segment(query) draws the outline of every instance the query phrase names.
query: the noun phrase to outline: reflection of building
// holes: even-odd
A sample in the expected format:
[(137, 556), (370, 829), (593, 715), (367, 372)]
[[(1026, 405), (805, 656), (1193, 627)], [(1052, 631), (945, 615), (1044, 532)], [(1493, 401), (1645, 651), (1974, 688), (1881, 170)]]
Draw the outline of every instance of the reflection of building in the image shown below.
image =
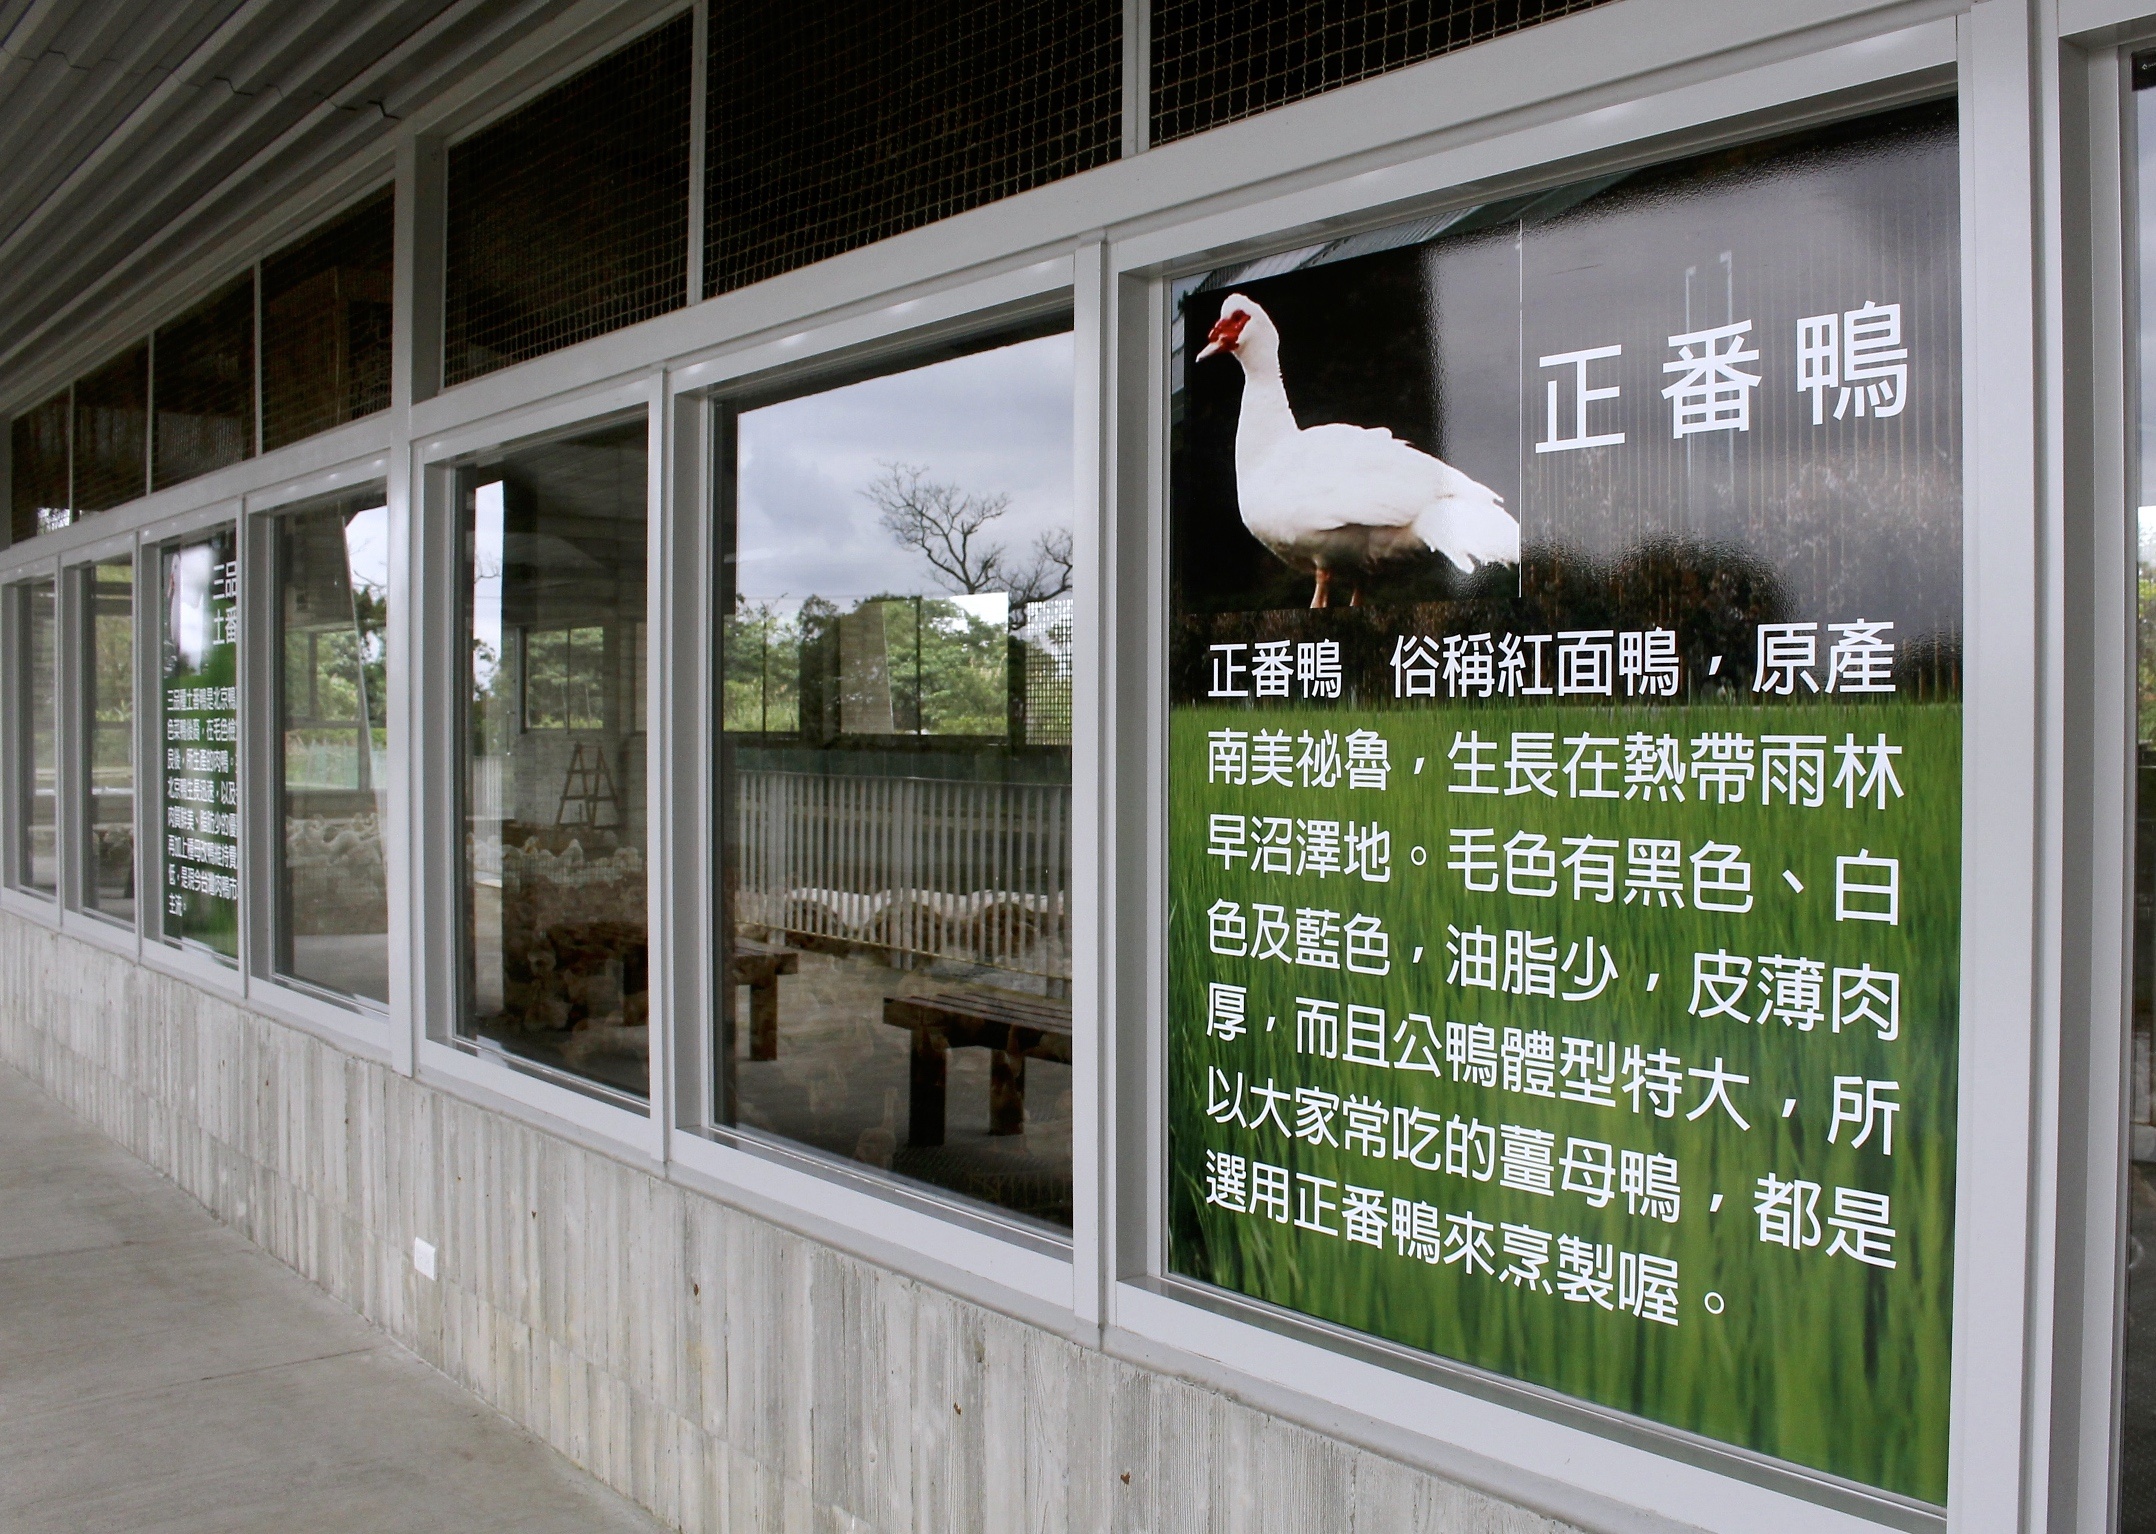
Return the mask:
[[(135, 6), (54, 0), (0, 20), (0, 479), (0, 1054), (491, 1403), (681, 1527), (1863, 1529), (2142, 1528), (2156, 1483), (2151, 924), (2156, 822), (2138, 789), (2125, 508), (2156, 499), (2137, 458), (2140, 218), (2156, 201), (2156, 0), (1616, 0), (834, 7), (813, 24), (769, 0)], [(1526, 556), (1472, 577), (1434, 557), (1328, 609), (1242, 529), (1240, 370), (1201, 353), (1230, 291), (1278, 322), (1292, 427), (1380, 429), (1504, 498)], [(916, 462), (981, 541), (936, 564), (861, 489)], [(1857, 675), (1907, 692), (1829, 696), (1835, 625), (1876, 626), (1918, 613)], [(835, 529), (771, 549), (800, 462), (839, 486)], [(1326, 493), (1378, 528), (1388, 507), (1342, 449)], [(1766, 697), (1762, 625), (1819, 662)], [(1526, 647), (1601, 658), (1544, 699)], [(1876, 800), (1829, 786), (1858, 758), (1902, 773)], [(1632, 690), (1651, 635), (1670, 684)]]

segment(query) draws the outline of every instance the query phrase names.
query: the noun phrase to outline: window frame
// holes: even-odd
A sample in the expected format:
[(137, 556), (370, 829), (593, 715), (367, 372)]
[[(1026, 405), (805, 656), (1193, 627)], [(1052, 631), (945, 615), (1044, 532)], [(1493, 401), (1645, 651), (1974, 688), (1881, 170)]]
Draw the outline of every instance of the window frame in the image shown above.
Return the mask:
[[(255, 839), (249, 817), (256, 775), (246, 742), (251, 727), (245, 658), (254, 621), (252, 587), (244, 555), (242, 497), (232, 495), (139, 528), (138, 575), (147, 568), (156, 617), (136, 630), (137, 698), (151, 703), (137, 710), (137, 763), (162, 763), (161, 659), (164, 634), (160, 598), (163, 552), (168, 545), (228, 525), (235, 535), (235, 556), (241, 564), (239, 667), (240, 715), (235, 774), (240, 802), (238, 952), (231, 961), (166, 939), (162, 901), (138, 907), (142, 962), (236, 1000), (246, 997), (253, 949), (248, 910), (256, 896), (250, 876)], [(153, 876), (139, 888), (162, 891), (161, 860), (156, 850), (162, 838), (163, 782), (160, 766), (153, 791), (137, 796), (137, 842)]]
[[(459, 653), (464, 620), (458, 471), (476, 456), (570, 436), (643, 415), (647, 423), (647, 623), (656, 603), (665, 454), (660, 376), (649, 376), (571, 392), (414, 443), (415, 481), (423, 506), (414, 538), (410, 619), (392, 618), (392, 631), (416, 636), (410, 685), (417, 716), (408, 752), (436, 770), (423, 772), (408, 797), (416, 848), (463, 847), (463, 658)], [(411, 891), (416, 964), (414, 1058), (417, 1077), (515, 1104), (515, 1111), (568, 1125), (581, 1137), (650, 1162), (664, 1161), (664, 1132), (657, 1106), (669, 1068), (670, 1021), (655, 986), (650, 1015), (650, 1106), (640, 1113), (607, 1095), (459, 1043), (463, 1007), (461, 957), (463, 856), (434, 856), (417, 866)], [(655, 749), (647, 753), (648, 853), (672, 830)], [(650, 940), (654, 974), (663, 961), (656, 921)], [(644, 678), (648, 711), (657, 696)], [(393, 689), (392, 719), (401, 719)], [(655, 877), (647, 854), (647, 882)]]
[(2132, 56), (2156, 48), (2156, 9), (2145, 0), (2064, 0), (2060, 8), (2062, 215), (2060, 222), (2062, 317), (2082, 368), (2058, 390), (2070, 455), (2064, 467), (2062, 509), (2083, 532), (2061, 550), (2065, 599), (2084, 619), (2065, 630), (2067, 739), (2086, 755), (2077, 765), (2088, 795), (2068, 808), (2082, 844), (2065, 870), (2066, 1025), (2061, 1029), (2057, 1345), (2068, 1388), (2059, 1392), (2054, 1444), (2062, 1462), (2055, 1502), (2090, 1524), (2117, 1527), (2122, 1483), (2131, 1128), (2138, 765), (2139, 536), (2137, 502), (2156, 488), (2140, 483), (2142, 392), (2140, 270), (2156, 261), (2156, 248), (2137, 249), (2142, 217)]
[[(58, 561), (49, 559), (7, 573), (0, 585), (0, 673), (7, 679), (7, 705), (0, 714), (0, 830), (4, 830), (5, 842), (0, 847), (0, 907), (58, 927), (69, 873), (63, 817), (66, 800), (67, 748), (64, 735), (63, 653), (66, 618), (61, 611), (61, 592), (65, 583)], [(51, 696), (55, 712), (56, 788), (55, 801), (55, 886), (50, 896), (28, 887), (24, 881), (26, 777), (29, 723), (27, 694), (17, 694), (18, 680), (28, 675), (27, 637), (29, 588), (43, 582), (53, 583), (55, 598), (55, 637)]]
[[(381, 1051), (390, 1045), (409, 945), (401, 939), (399, 889), (410, 867), (399, 830), (400, 719), (395, 706), (403, 681), (397, 562), (402, 524), (389, 486), (390, 455), (380, 452), (245, 495), (239, 548), (242, 587), (241, 684), (243, 693), (266, 701), (241, 721), (243, 767), (242, 822), (249, 834), (242, 848), (242, 921), (248, 954), (247, 989), (250, 1003), (310, 1029)], [(281, 784), (275, 682), (276, 519), (319, 499), (361, 491), (378, 484), (390, 509), (391, 607), (388, 637), (390, 780), (384, 791), (391, 804), (381, 829), (389, 892), (390, 1000), (344, 995), (277, 972), (275, 965), (278, 908), (276, 851), (282, 836), (278, 790)]]
[[(1073, 1229), (1069, 1238), (927, 1186), (856, 1168), (774, 1137), (714, 1123), (712, 1059), (720, 1011), (711, 972), (717, 953), (718, 785), (717, 558), (715, 515), (719, 414), (736, 401), (750, 406), (897, 371), (941, 343), (987, 337), (1065, 312), (1074, 316), (1075, 571), (1079, 587), (1074, 639), (1074, 718), (1082, 718), (1097, 634), (1086, 613), (1095, 576), (1089, 545), (1099, 518), (1097, 476), (1088, 474), (1090, 400), (1099, 397), (1096, 330), (1077, 292), (1077, 262), (1068, 255), (1023, 263), (786, 335), (691, 355), (667, 376), (668, 409), (673, 421), (665, 558), (665, 615), (654, 614), (652, 760), (669, 768), (671, 832), (654, 855), (656, 919), (666, 926), (663, 967), (654, 968), (654, 991), (666, 989), (674, 1060), (666, 1113), (668, 1159), (698, 1184), (725, 1188), (771, 1218), (871, 1260), (933, 1275), (957, 1291), (1065, 1331), (1072, 1324), (1078, 1251), (1100, 1180), (1092, 1093), (1102, 1023), (1085, 958), (1098, 948), (1082, 882), (1073, 878)], [(1073, 846), (1081, 846), (1092, 821), (1086, 750), (1073, 750)]]
[[(1506, 1494), (1587, 1518), (1612, 1515), (1586, 1487), (1614, 1487), (1629, 1505), (1704, 1528), (1938, 1527), (1984, 1501), (1971, 1473), (2000, 1461), (2020, 1475), (2018, 1415), (1992, 1404), (2021, 1400), (2043, 1367), (2039, 1353), (1979, 1347), (1974, 1338), (2019, 1333), (2030, 1300), (2022, 1285), (2030, 1227), (1996, 1212), (2021, 1207), (2033, 1166), (1965, 1126), (2010, 1119), (2021, 1069), (2000, 1054), (2001, 1037), (2041, 1025), (1996, 998), (2030, 991), (2034, 905), (2000, 901), (1998, 890), (2031, 887), (2038, 801), (2027, 703), (1999, 703), (2037, 646), (2034, 594), (2006, 551), (2027, 537), (2010, 489), (1986, 495), (1986, 483), (2032, 487), (2026, 416), (2017, 439), (2003, 405), (2035, 358), (2010, 327), (2030, 315), (2028, 289), (2013, 290), (2014, 251), (1972, 235), (1995, 209), (1997, 228), (2018, 229), (2007, 203), (2014, 177), (1981, 174), (2015, 147), (1970, 108), (2012, 54), (2003, 27), (1946, 18), (1793, 59), (1737, 69), (1627, 106), (1621, 131), (1608, 114), (1587, 111), (1136, 232), (1109, 245), (1114, 294), (1117, 512), (1111, 538), (1136, 550), (1114, 614), (1115, 644), (1138, 656), (1166, 653), (1167, 287), (1174, 277), (1460, 206), (1926, 99), (1960, 99), (1964, 356), (1988, 358), (1984, 390), (1964, 372), (1966, 631), (1970, 670), (1999, 691), (1965, 694), (1961, 1075), (1949, 1512), (1402, 1348), (1168, 1274), (1165, 1259), (1165, 672), (1156, 661), (1114, 673), (1125, 698), (1096, 716), (1116, 765), (1119, 848), (1102, 851), (1119, 869), (1123, 1015), (1108, 1137), (1116, 1149), (1106, 1321), (1153, 1355), (1200, 1361), (1198, 1377), (1266, 1399), (1312, 1398), (1363, 1420), (1362, 1442), (1393, 1445), (1418, 1422), (1445, 1421), (1448, 1444), (1416, 1444), (1414, 1459)], [(2030, 828), (2015, 850), (1976, 832), (2005, 825)], [(1567, 1465), (1562, 1492), (1539, 1466)], [(1978, 608), (1976, 591), (1999, 592), (1995, 607)]]
[[(63, 796), (63, 908), (60, 925), (68, 933), (139, 958), (144, 906), (152, 886), (145, 869), (151, 846), (144, 834), (143, 771), (141, 716), (144, 700), (141, 631), (144, 562), (138, 537), (125, 531), (67, 551), (58, 561), (61, 586), (62, 753), (67, 767)], [(135, 764), (135, 869), (138, 911), (132, 923), (89, 907), (85, 892), (89, 866), (87, 842), (88, 779), (85, 771), (89, 666), (86, 650), (89, 640), (84, 589), (95, 566), (125, 556), (134, 569), (129, 675), (133, 693)]]

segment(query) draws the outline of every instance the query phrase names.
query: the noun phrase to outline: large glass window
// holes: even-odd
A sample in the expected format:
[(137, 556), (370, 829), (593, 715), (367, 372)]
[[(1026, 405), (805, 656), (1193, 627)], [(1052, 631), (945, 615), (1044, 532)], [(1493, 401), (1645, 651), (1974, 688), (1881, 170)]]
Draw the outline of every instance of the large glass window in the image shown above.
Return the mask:
[(739, 411), (728, 424), (734, 474), (722, 490), (722, 941), (724, 1037), (717, 1082), (722, 1121), (905, 1176), (1060, 1227), (1071, 1223), (1070, 797), (1071, 791), (1072, 351), (1068, 333), (1023, 339), (820, 393)]
[(161, 606), (158, 736), (163, 755), (161, 806), (162, 935), (169, 944), (200, 949), (226, 960), (237, 959), (239, 922), (238, 686), (239, 580), (235, 529), (226, 525), (163, 545), (159, 555)]
[(387, 770), (386, 629), (388, 614), (388, 512), (379, 489), (291, 511), (276, 520), (276, 694), (279, 713), (279, 825), (275, 964), (279, 973), (330, 991), (386, 1002), (388, 995), (388, 908), (382, 833)]
[(136, 918), (134, 691), (134, 560), (129, 554), (92, 563), (80, 572), (82, 656), (83, 850), (84, 864), (79, 883), (83, 907), (132, 925)]
[(462, 469), (463, 623), (468, 650), (460, 788), (464, 823), (462, 1036), (476, 1045), (642, 1098), (648, 1085), (648, 970), (645, 772), (647, 425), (639, 420), (505, 452)]
[(56, 802), (58, 764), (55, 661), (57, 628), (56, 583), (50, 578), (20, 583), (14, 590), (13, 617), (16, 628), (14, 691), (18, 700), (17, 729), (16, 883), (22, 888), (47, 897), (57, 892)]

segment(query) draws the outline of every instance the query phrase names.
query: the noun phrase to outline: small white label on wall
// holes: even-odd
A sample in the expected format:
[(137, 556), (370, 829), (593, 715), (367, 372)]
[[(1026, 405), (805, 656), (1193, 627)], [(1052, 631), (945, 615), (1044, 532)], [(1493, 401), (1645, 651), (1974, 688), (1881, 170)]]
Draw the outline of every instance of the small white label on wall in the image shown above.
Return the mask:
[(429, 1280), (433, 1280), (437, 1278), (436, 1261), (436, 1248), (428, 1242), (415, 1238), (413, 1245), (413, 1264), (419, 1275)]

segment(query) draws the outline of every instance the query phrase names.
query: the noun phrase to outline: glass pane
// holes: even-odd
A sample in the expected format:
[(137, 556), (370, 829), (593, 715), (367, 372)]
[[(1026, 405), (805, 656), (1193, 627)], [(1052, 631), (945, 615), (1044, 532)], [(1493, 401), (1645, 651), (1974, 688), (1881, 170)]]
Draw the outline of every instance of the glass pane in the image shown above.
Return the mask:
[(739, 414), (734, 424), (733, 532), (722, 566), (722, 781), (725, 1041), (719, 1083), (723, 1119), (1064, 1227), (1071, 1223), (1070, 797), (1072, 346), (1063, 334), (1030, 339)]
[(644, 660), (645, 656), (646, 426), (639, 420), (567, 440), (511, 451), (461, 473), (466, 604), (463, 618), (470, 646), (462, 794), (466, 827), (463, 1033), (478, 1043), (642, 1098), (648, 1081)]
[(237, 753), (239, 710), (236, 682), (240, 612), (235, 532), (229, 525), (162, 548), (160, 570), (162, 597), (160, 737), (164, 749), (162, 879), (165, 896), (162, 931), (167, 942), (201, 947), (228, 960), (237, 958), (239, 815)]
[(686, 303), (691, 119), (692, 21), (683, 13), (451, 148), (447, 154), (443, 358), (446, 381), (451, 385), (681, 307)]
[(154, 334), (152, 357), (154, 410), (153, 481), (158, 490), (239, 461), (253, 455), (255, 440), (255, 291), (251, 272)]
[(134, 347), (77, 381), (74, 389), (73, 504), (79, 513), (106, 510), (142, 496), (147, 490), (149, 348), (144, 344)]
[(36, 535), (68, 525), (72, 519), (70, 491), (70, 424), (72, 413), (70, 390), (65, 390), (14, 419), (11, 425), (11, 468), (10, 537), (18, 544)]
[(55, 644), (57, 615), (53, 580), (26, 582), (19, 588), (22, 626), (20, 694), (25, 706), (22, 737), (20, 882), (23, 888), (49, 896), (57, 892), (56, 826), (57, 740)]
[(393, 191), (386, 189), (351, 212), (264, 261), (262, 271), (262, 416), (266, 452), (388, 407), (390, 402)]
[(279, 903), (275, 934), (277, 971), (335, 992), (388, 1000), (388, 912), (382, 839), (387, 773), (388, 510), (378, 490), (281, 516), (277, 523), (277, 639), (280, 775)]
[(84, 841), (86, 864), (80, 886), (84, 907), (130, 924), (136, 920), (134, 804), (135, 791), (133, 638), (134, 612), (134, 561), (127, 555), (94, 563), (84, 574), (83, 754), (88, 791), (84, 804)]
[(2127, 1534), (2156, 1530), (2156, 1104), (2152, 1104), (2152, 1078), (2156, 1078), (2156, 349), (2148, 331), (2156, 318), (2156, 138), (2156, 54), (2135, 59), (2133, 110), (2137, 155), (2137, 283), (2141, 329), (2137, 351), (2140, 389), (2139, 472), (2136, 809), (2129, 1119), (2127, 1312), (2124, 1336), (2120, 1509), (2119, 1528)]

